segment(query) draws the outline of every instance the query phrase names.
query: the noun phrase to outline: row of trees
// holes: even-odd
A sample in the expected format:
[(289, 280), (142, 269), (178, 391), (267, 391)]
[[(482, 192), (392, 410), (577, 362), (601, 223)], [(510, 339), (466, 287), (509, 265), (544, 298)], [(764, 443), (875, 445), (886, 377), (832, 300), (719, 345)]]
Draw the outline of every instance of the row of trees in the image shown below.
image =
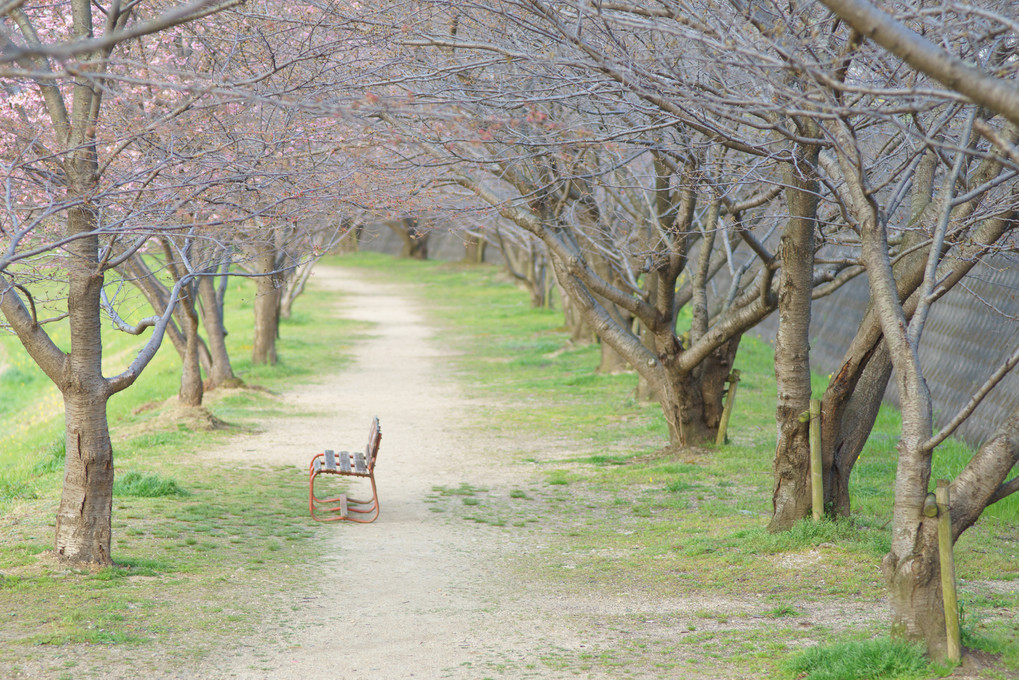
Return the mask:
[[(113, 455), (105, 418), (105, 400), (134, 381), (166, 333), (183, 358), (182, 400), (200, 404), (203, 367), (211, 385), (233, 378), (223, 348), (219, 275), (255, 275), (259, 283), (256, 359), (272, 361), (281, 282), (333, 243), (351, 215), (400, 216), (415, 228), (442, 212), (495, 244), (513, 245), (511, 260), (541, 302), (555, 279), (578, 334), (596, 333), (603, 346), (603, 367), (630, 365), (640, 375), (642, 392), (660, 401), (671, 443), (688, 446), (715, 438), (725, 387), (742, 335), (776, 310), (780, 319), (774, 352), (777, 384), (773, 530), (784, 530), (809, 513), (808, 436), (800, 417), (810, 401), (809, 327), (811, 303), (858, 275), (868, 276), (873, 301), (823, 399), (825, 499), (832, 515), (849, 515), (849, 477), (869, 433), (894, 366), (904, 407), (891, 550), (884, 563), (897, 627), (940, 653), (945, 645), (933, 522), (922, 515), (935, 449), (973, 409), (936, 434), (917, 350), (930, 306), (989, 253), (1014, 247), (1018, 161), (1013, 79), (1017, 28), (1004, 5), (902, 4), (894, 21), (860, 0), (780, 4), (758, 0), (611, 0), (415, 0), (374, 3), (315, 1), (284, 13), (272, 2), (66, 2), (39, 7), (13, 2), (0, 7), (0, 82), (3, 86), (3, 201), (0, 312), (65, 398), (68, 462), (57, 527), (56, 553), (76, 562), (108, 563)], [(1019, 413), (979, 450), (951, 488), (956, 538), (986, 507), (1019, 487), (1009, 475), (1019, 456)], [(120, 279), (138, 286), (156, 310), (151, 338), (122, 374), (102, 375), (101, 316), (137, 331), (116, 309)], [(69, 352), (49, 338), (46, 320), (70, 325)], [(974, 398), (973, 408), (1019, 358), (1015, 354)], [(53, 319), (44, 319), (42, 300), (65, 298)]]
[[(777, 438), (771, 530), (784, 530), (809, 514), (808, 437), (802, 415), (811, 397), (808, 329), (813, 301), (860, 274), (868, 277), (872, 302), (824, 395), (822, 416), (825, 500), (831, 515), (850, 514), (849, 480), (894, 369), (903, 409), (891, 551), (883, 561), (896, 628), (943, 654), (945, 638), (934, 520), (922, 516), (935, 451), (1019, 359), (1017, 352), (989, 377), (969, 406), (934, 433), (931, 398), (917, 353), (930, 307), (990, 253), (1014, 250), (1017, 219), (1014, 81), (1018, 28), (1003, 5), (901, 5), (897, 22), (856, 2), (792, 3), (663, 0), (653, 3), (523, 0), (479, 3), (415, 2), (415, 22), (402, 28), (400, 69), (380, 82), (377, 116), (388, 133), (396, 168), (430, 168), (441, 182), (476, 198), (476, 211), (488, 205), (503, 223), (491, 242), (506, 244), (506, 232), (530, 235), (516, 244), (539, 243), (574, 314), (621, 361), (635, 369), (649, 393), (661, 403), (671, 442), (687, 446), (715, 438), (725, 385), (741, 336), (773, 311), (780, 315), (775, 348)], [(955, 539), (974, 523), (986, 506), (1019, 489), (1011, 473), (1019, 457), (1019, 411), (975, 455), (951, 487)], [(913, 57), (919, 34), (935, 35), (941, 45)]]
[[(224, 275), (252, 276), (256, 281), (254, 362), (274, 362), (279, 315), (289, 309), (285, 295), (300, 290), (310, 265), (350, 228), (339, 218), (386, 206), (380, 182), (358, 158), (372, 151), (351, 120), (315, 110), (321, 87), (332, 84), (334, 96), (351, 85), (338, 76), (337, 63), (357, 64), (364, 50), (343, 14), (331, 6), (307, 7), (297, 22), (274, 3), (206, 0), (110, 3), (71, 0), (43, 5), (9, 2), (0, 9), (0, 284), (2, 319), (64, 396), (66, 431), (65, 479), (56, 524), (55, 552), (64, 559), (79, 564), (110, 565), (113, 455), (106, 415), (107, 399), (132, 385), (167, 335), (182, 357), (181, 402), (200, 406), (204, 388), (236, 383), (223, 340)], [(126, 332), (150, 335), (118, 375), (104, 376), (101, 327), (105, 319)], [(121, 304), (138, 288), (156, 312), (139, 320)]]

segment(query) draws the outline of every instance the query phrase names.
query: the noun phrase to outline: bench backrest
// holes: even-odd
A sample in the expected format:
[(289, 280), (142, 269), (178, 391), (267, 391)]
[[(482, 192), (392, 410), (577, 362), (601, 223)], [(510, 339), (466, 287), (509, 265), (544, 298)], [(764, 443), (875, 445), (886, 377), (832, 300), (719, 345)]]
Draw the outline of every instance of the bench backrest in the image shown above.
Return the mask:
[(367, 467), (369, 471), (373, 470), (380, 445), (381, 439), (381, 430), (379, 420), (376, 415), (373, 419), (369, 434), (368, 444), (366, 445), (365, 456)]

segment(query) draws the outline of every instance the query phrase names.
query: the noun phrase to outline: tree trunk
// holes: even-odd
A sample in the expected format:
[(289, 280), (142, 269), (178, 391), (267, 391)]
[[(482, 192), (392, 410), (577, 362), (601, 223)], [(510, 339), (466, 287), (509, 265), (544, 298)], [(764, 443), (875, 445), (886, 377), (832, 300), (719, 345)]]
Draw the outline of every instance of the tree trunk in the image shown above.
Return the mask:
[(822, 464), (825, 470), (825, 496), (828, 512), (834, 517), (849, 517), (851, 509), (849, 487), (851, 473), (873, 428), (892, 373), (892, 366), (886, 346), (882, 341), (856, 375), (852, 377), (840, 373), (832, 379), (822, 401)]
[(279, 315), (281, 292), (276, 272), (276, 254), (271, 245), (263, 244), (258, 247), (256, 261), (257, 270), (261, 275), (256, 278), (256, 295), (254, 303), (254, 324), (253, 363), (257, 365), (264, 364), (275, 365), (278, 360), (276, 348), (279, 326)]
[(710, 431), (710, 441), (714, 441), (722, 415), (726, 390), (725, 383), (732, 371), (742, 335), (737, 335), (712, 351), (695, 372), (699, 380), (699, 386), (703, 408), (701, 417), (704, 424)]
[(107, 566), (112, 564), (111, 549), (112, 523), (112, 491), (114, 478), (113, 455), (106, 414), (107, 396), (104, 383), (101, 387), (93, 384), (90, 388), (78, 384), (64, 391), (66, 452), (64, 478), (61, 498), (56, 517), (55, 552), (60, 558), (76, 564)]
[(630, 368), (627, 360), (607, 343), (602, 342), (600, 345), (600, 361), (597, 372), (602, 374), (611, 375), (626, 372)]
[[(625, 372), (631, 368), (628, 360), (608, 343), (600, 341), (600, 362), (597, 371), (602, 374), (611, 375)], [(606, 304), (608, 312), (620, 326), (627, 328), (632, 327), (633, 317), (625, 310), (616, 305)]]
[(725, 382), (731, 371), (741, 337), (734, 337), (716, 349), (691, 373), (668, 367), (679, 358), (678, 353), (664, 362), (667, 376), (663, 381), (648, 380), (658, 397), (669, 429), (670, 444), (684, 446), (700, 446), (713, 443), (716, 438), (724, 404)]
[(287, 319), (291, 318), (292, 312), (292, 306), (295, 300), (304, 292), (307, 283), (319, 258), (317, 257), (301, 266), (292, 276), (288, 277), (287, 283), (281, 296), (280, 314), (282, 318)]
[(208, 385), (211, 390), (221, 386), (238, 386), (241, 382), (234, 374), (225, 341), (226, 333), (215, 285), (215, 278), (207, 276), (199, 277), (198, 286), (202, 312), (201, 319), (207, 336), (210, 355), (210, 364), (207, 374)]
[[(56, 518), (55, 551), (58, 556), (73, 563), (106, 566), (111, 564), (113, 456), (106, 411), (110, 388), (102, 373), (102, 353), (100, 295), (104, 279), (97, 271), (98, 237), (85, 235), (67, 246), (70, 253), (68, 276), (69, 288), (67, 304), (72, 351), (67, 356), (61, 388), (65, 406), (65, 473), (61, 499)], [(96, 216), (89, 206), (71, 209), (68, 218), (70, 233), (79, 234), (93, 231)]]
[[(835, 377), (831, 380), (822, 401), (822, 453), (825, 472), (825, 503), (834, 516), (848, 516), (850, 512), (849, 481), (851, 473), (874, 424), (891, 375), (892, 361), (878, 317), (872, 305), (867, 311)], [(949, 255), (938, 272), (938, 296), (952, 288), (969, 272), (989, 245), (995, 243), (1010, 228), (1011, 213), (1006, 213), (982, 222), (969, 239), (969, 243), (957, 253)], [(924, 237), (937, 215), (937, 205), (930, 200), (937, 155), (929, 151), (918, 169), (915, 179), (910, 224), (923, 227), (906, 233), (902, 247), (907, 252)], [(895, 285), (905, 319), (911, 320), (919, 300), (918, 289), (923, 280), (928, 251), (923, 247), (896, 261), (893, 267)], [(987, 181), (999, 173), (1001, 164), (993, 159), (985, 159), (975, 173), (972, 183)], [(961, 221), (975, 209), (976, 200), (954, 208), (953, 215)], [(1019, 132), (1013, 129), (1008, 136), (1013, 141)]]
[[(657, 307), (657, 293), (659, 278), (659, 272), (652, 270), (645, 275), (643, 283), (644, 297), (650, 305)], [(640, 401), (658, 401), (658, 395), (651, 382), (642, 373), (638, 373), (638, 384), (636, 390), (636, 398)], [(639, 330), (639, 336), (643, 345), (653, 351), (655, 344), (655, 334), (640, 321)]]
[(428, 243), (430, 232), (421, 229), (416, 218), (406, 218), (398, 223), (387, 223), (392, 230), (399, 235), (403, 243), (400, 257), (424, 260), (428, 258)]
[(780, 241), (781, 272), (778, 297), (779, 323), (774, 352), (777, 393), (776, 419), (778, 432), (773, 470), (773, 513), (768, 527), (770, 531), (788, 530), (798, 521), (810, 515), (812, 508), (810, 468), (809, 423), (801, 420), (800, 415), (808, 410), (811, 397), (811, 383), (809, 353), (809, 333), (814, 262), (817, 183), (812, 168), (817, 164), (818, 150), (815, 146), (797, 154), (803, 157), (786, 168), (786, 199), (790, 212), (790, 218)]
[(191, 285), (188, 292), (182, 294), (177, 304), (181, 314), (182, 324), (187, 341), (186, 348), (182, 363), (182, 375), (178, 398), (180, 403), (186, 406), (197, 407), (202, 404), (204, 393), (199, 352), (200, 348), (200, 338), (198, 332), (198, 317), (195, 307), (195, 286)]
[(882, 565), (889, 591), (889, 596), (892, 613), (892, 635), (912, 641), (921, 640), (926, 642), (928, 653), (934, 658), (940, 659), (946, 657), (947, 637), (940, 573), (936, 518), (923, 518), (911, 549), (900, 553), (894, 550), (884, 557)]
[(470, 234), (465, 242), (465, 254), (464, 261), (468, 263), (479, 264), (485, 262), (485, 252), (488, 244), (486, 240)]
[(560, 297), (565, 327), (570, 331), (570, 342), (579, 345), (586, 345), (592, 343), (596, 338), (595, 334), (585, 320), (582, 312), (566, 291), (559, 285)]
[(704, 421), (703, 413), (704, 405), (701, 392), (691, 374), (676, 377), (658, 389), (659, 399), (668, 427), (670, 444), (682, 446), (696, 446), (712, 442), (718, 428), (713, 432)]

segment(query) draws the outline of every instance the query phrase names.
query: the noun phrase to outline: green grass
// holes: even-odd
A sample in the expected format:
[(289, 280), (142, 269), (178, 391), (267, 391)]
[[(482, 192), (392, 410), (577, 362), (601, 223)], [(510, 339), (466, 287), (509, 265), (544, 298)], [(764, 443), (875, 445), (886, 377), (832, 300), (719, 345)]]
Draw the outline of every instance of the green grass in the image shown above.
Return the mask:
[(180, 486), (176, 480), (164, 478), (157, 474), (145, 474), (134, 471), (130, 471), (122, 476), (118, 476), (114, 483), (113, 492), (115, 496), (130, 496), (152, 498), (167, 496), (187, 496), (191, 493)]
[(884, 638), (871, 640), (852, 641), (814, 647), (796, 656), (789, 662), (787, 667), (792, 677), (803, 680), (904, 680), (911, 678), (922, 680), (939, 674), (926, 659), (922, 647)]

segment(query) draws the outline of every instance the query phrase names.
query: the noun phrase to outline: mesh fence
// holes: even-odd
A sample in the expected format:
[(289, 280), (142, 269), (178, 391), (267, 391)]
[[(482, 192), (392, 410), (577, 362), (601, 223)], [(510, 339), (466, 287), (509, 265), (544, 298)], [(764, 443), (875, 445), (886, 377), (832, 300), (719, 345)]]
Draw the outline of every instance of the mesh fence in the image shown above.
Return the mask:
[[(936, 427), (944, 424), (966, 405), (974, 393), (1019, 344), (1019, 266), (1014, 259), (999, 257), (977, 266), (969, 276), (932, 307), (921, 343), (920, 356), (925, 378), (932, 395)], [(830, 297), (814, 303), (811, 327), (811, 363), (815, 371), (829, 373), (837, 370), (867, 308), (869, 293), (866, 277), (859, 277)], [(989, 437), (1019, 405), (1019, 372), (1013, 372), (1003, 380), (959, 430), (956, 435), (972, 444), (978, 444)], [(773, 314), (757, 329), (766, 340), (773, 341), (778, 323), (777, 314)], [(899, 404), (894, 375), (885, 398), (892, 403)]]

